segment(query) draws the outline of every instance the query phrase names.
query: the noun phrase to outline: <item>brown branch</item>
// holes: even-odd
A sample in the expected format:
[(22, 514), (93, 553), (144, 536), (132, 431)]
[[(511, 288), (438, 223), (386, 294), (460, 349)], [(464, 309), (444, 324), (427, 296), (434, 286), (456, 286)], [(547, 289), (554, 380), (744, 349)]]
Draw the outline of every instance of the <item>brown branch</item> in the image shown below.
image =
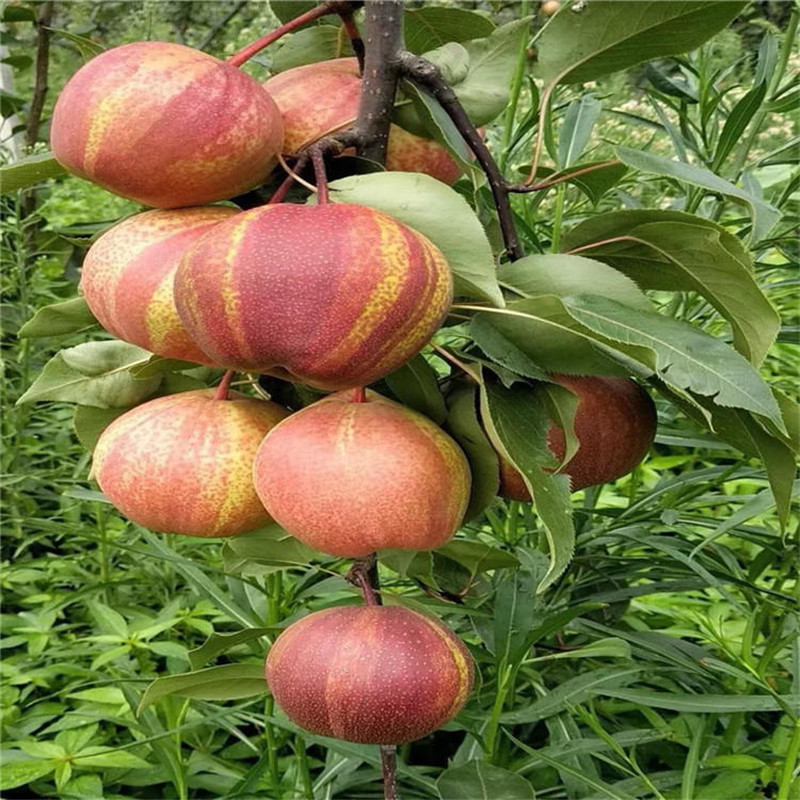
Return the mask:
[(359, 140), (359, 155), (382, 164), (385, 163), (388, 140), (399, 75), (398, 56), (403, 48), (403, 3), (399, 0), (365, 0), (365, 43), (366, 49), (360, 101), (355, 129)]
[(54, 2), (45, 2), (40, 7), (36, 24), (37, 32), (37, 38), (35, 64), (35, 79), (33, 93), (26, 122), (26, 143), (29, 148), (38, 141), (38, 134), (48, 88), (49, 48), (51, 32), (49, 28), (51, 24), (54, 6)]
[(472, 151), (485, 174), (492, 193), (508, 258), (513, 261), (521, 258), (524, 254), (517, 235), (509, 199), (508, 185), (479, 133), (472, 123), (454, 91), (446, 82), (435, 65), (423, 58), (406, 51), (397, 54), (402, 75), (430, 92), (450, 118)]

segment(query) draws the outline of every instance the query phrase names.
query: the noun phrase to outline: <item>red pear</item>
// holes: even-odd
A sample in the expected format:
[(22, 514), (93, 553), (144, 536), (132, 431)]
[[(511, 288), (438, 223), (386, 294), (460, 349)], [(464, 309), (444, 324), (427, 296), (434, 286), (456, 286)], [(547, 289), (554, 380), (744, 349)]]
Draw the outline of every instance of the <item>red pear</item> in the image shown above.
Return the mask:
[(473, 660), (457, 636), (437, 620), (401, 607), (364, 606), (333, 608), (313, 613), (290, 626), (274, 641), (266, 662), (267, 683), (279, 706), (294, 723), (315, 734), (368, 744), (398, 744), (424, 737), (452, 719), (462, 707), (472, 687)]
[[(570, 477), (572, 491), (616, 480), (632, 471), (644, 458), (654, 441), (657, 420), (653, 401), (644, 389), (628, 378), (555, 375), (551, 379), (573, 392), (578, 399), (574, 422), (574, 430), (580, 446), (577, 452), (561, 471)], [(519, 472), (502, 457), (500, 463), (500, 495), (509, 499), (529, 501), (531, 497)], [(552, 423), (548, 436), (549, 447), (557, 458), (562, 459), (566, 451), (565, 435), (561, 428)]]
[(281, 152), (283, 133), (280, 113), (266, 91), (256, 81), (237, 68), (200, 51), (177, 44), (161, 42), (138, 42), (114, 48), (94, 57), (71, 78), (57, 100), (52, 120), (51, 141), (54, 157), (71, 172), (120, 195), (151, 206), (167, 208), (210, 203), (235, 196), (263, 182)]
[(427, 417), (369, 391), (364, 402), (351, 402), (350, 393), (343, 392), (324, 399), (300, 411), (271, 431), (260, 447), (255, 462), (256, 489), (270, 514), (291, 534), (317, 550), (339, 556), (358, 557), (379, 549), (392, 548), (423, 550), (435, 548), (448, 541), (461, 524), (469, 496), (471, 478), (466, 458), (456, 443)]
[(164, 357), (210, 364), (208, 357), (191, 341), (180, 320), (173, 297), (174, 274), (189, 247), (216, 224), (239, 213), (238, 209), (216, 206), (205, 206), (196, 208), (148, 211), (128, 218), (101, 235), (87, 252), (81, 272), (81, 289), (89, 307), (105, 329), (116, 337), (139, 346)]
[[(357, 61), (353, 58), (341, 58), (298, 67), (281, 72), (267, 81), (265, 87), (281, 111), (285, 130), (284, 153), (295, 153), (327, 135), (351, 126), (357, 116), (361, 87)], [(425, 173), (448, 184), (454, 183), (461, 174), (461, 169), (444, 147), (432, 140), (417, 136), (397, 125), (391, 125), (386, 162), (387, 170)]]
[(382, 212), (355, 204), (300, 205), (278, 204), (254, 208), (218, 225), (189, 250), (175, 276), (175, 299), (180, 316), (193, 341), (217, 364), (236, 369), (283, 374), (317, 387), (332, 390), (371, 384), (411, 359), (429, 340), (445, 318), (452, 299), (452, 276), (443, 255), (428, 239)]
[(234, 392), (229, 392), (229, 399), (215, 399), (215, 390), (198, 390), (154, 399), (134, 408), (115, 420), (100, 436), (94, 454), (93, 473), (105, 495), (131, 521), (155, 531), (205, 537), (230, 536), (268, 524), (271, 520), (255, 492), (252, 477), (252, 463), (259, 444), (270, 429), (289, 413), (274, 403), (249, 398)]

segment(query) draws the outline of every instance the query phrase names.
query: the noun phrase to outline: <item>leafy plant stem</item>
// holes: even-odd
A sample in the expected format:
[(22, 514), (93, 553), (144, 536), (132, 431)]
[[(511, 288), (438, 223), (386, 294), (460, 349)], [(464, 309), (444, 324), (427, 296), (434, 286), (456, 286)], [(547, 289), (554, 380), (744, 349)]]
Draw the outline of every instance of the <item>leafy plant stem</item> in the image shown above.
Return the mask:
[(794, 775), (800, 756), (800, 719), (795, 719), (792, 736), (788, 747), (783, 765), (779, 787), (778, 791), (777, 800), (788, 800), (794, 779)]
[(298, 768), (302, 786), (302, 795), (305, 800), (314, 800), (313, 787), (310, 772), (305, 740), (302, 736), (298, 735), (295, 738), (295, 751), (297, 756)]
[(498, 671), (498, 683), (497, 690), (484, 737), (484, 751), (489, 759), (494, 762), (495, 753), (500, 719), (511, 682), (511, 676), (513, 672), (513, 667), (503, 663)]
[(385, 800), (399, 800), (397, 785), (396, 745), (380, 745), (379, 747), (381, 758), (382, 771), (384, 786), (384, 796)]
[(267, 754), (268, 770), (273, 784), (277, 786), (280, 782), (280, 776), (274, 727), (271, 722), (267, 721), (274, 715), (274, 699), (270, 694), (265, 701), (265, 709), (264, 738)]
[(108, 532), (105, 523), (105, 509), (103, 503), (94, 503), (95, 517), (99, 535), (99, 558), (100, 576), (102, 587), (101, 593), (104, 603), (110, 604), (109, 594), (110, 584), (110, 560), (108, 540)]
[[(502, 142), (502, 147), (498, 161), (498, 166), (501, 172), (504, 172), (510, 152), (510, 144), (512, 136), (513, 122), (515, 118), (525, 72), (527, 53), (527, 42), (523, 39), (520, 44), (517, 64), (511, 87), (509, 104), (505, 112)], [(522, 0), (520, 11), (521, 18), (527, 16), (529, 9), (529, 0)]]

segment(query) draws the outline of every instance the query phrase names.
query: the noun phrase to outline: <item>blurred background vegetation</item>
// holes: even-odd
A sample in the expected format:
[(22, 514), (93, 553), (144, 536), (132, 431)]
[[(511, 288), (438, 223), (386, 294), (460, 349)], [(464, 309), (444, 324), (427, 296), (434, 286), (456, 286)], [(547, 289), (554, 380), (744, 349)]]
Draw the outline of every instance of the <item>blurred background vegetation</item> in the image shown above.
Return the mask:
[[(527, 780), (541, 798), (788, 798), (800, 792), (795, 772), (800, 745), (799, 694), (797, 512), (782, 535), (762, 468), (659, 401), (660, 433), (650, 458), (628, 478), (574, 495), (579, 534), (576, 558), (565, 576), (541, 598), (529, 592), (542, 567), (536, 518), (528, 506), (498, 500), (463, 536), (501, 544), (524, 565), (519, 571), (437, 574), (439, 588), (470, 599), (462, 606), (385, 569), (385, 589), (436, 611), (468, 641), (483, 677), (465, 712), (448, 729), (403, 749), (400, 771), (403, 797), (433, 797), (449, 758), (457, 768), (482, 752), (472, 731), (489, 718), (497, 734), (487, 758), (512, 774), (499, 797), (529, 797)], [(81, 258), (92, 236), (137, 207), (77, 178), (60, 178), (3, 198), (3, 508), (2, 568), (3, 612), (2, 717), (7, 798), (379, 797), (378, 764), (371, 748), (321, 741), (296, 730), (262, 697), (237, 702), (165, 698), (137, 717), (135, 710), (144, 689), (154, 677), (208, 664), (195, 650), (211, 635), (277, 623), (354, 597), (334, 560), (295, 570), (266, 564), (243, 575), (229, 571), (218, 543), (156, 536), (123, 520), (98, 494), (89, 478), (90, 458), (74, 436), (71, 407), (61, 404), (13, 405), (56, 349), (86, 340), (85, 334), (53, 339), (17, 339), (16, 332), (38, 307), (75, 296)], [(581, 87), (565, 87), (556, 98), (551, 126), (556, 137), (569, 101), (591, 93), (603, 105), (584, 152), (588, 160), (610, 159), (617, 144), (710, 165), (715, 139), (732, 109), (752, 86), (766, 49), (783, 49), (798, 12), (794, 3), (754, 2), (726, 30), (689, 56), (659, 60)], [(61, 86), (95, 48), (146, 39), (177, 40), (225, 57), (279, 23), (268, 2), (61, 2), (54, 5), (47, 93), (38, 130), (24, 132), (34, 94), (37, 3), (9, 3), (3, 8), (3, 152), (6, 160), (47, 150), (49, 116)], [(753, 246), (758, 280), (784, 319), (781, 335), (763, 368), (766, 377), (796, 398), (798, 363), (798, 51), (792, 51), (787, 71), (731, 154), (716, 170), (731, 181), (743, 175), (784, 215), (768, 239)], [(516, 219), (529, 250), (547, 250), (559, 230), (600, 212), (630, 207), (687, 208), (692, 191), (676, 181), (630, 172), (596, 202), (571, 185), (536, 197), (515, 197)], [(501, 118), (487, 130), (492, 150), (510, 173), (529, 164), (538, 94), (526, 79), (514, 118)], [(459, 3), (503, 23), (527, 11), (536, 15), (527, 61), (535, 61), (535, 33), (546, 20), (535, 3)], [(713, 309), (693, 295), (669, 296), (664, 308), (715, 332), (724, 329)], [(497, 656), (499, 635), (516, 642), (520, 634), (534, 645), (510, 685)], [(227, 649), (218, 662), (260, 663), (265, 644), (255, 638)], [(706, 198), (695, 213), (719, 217), (733, 234), (746, 232), (748, 221)], [(266, 77), (276, 46), (247, 65), (255, 77)], [(710, 109), (699, 133), (699, 108)]]

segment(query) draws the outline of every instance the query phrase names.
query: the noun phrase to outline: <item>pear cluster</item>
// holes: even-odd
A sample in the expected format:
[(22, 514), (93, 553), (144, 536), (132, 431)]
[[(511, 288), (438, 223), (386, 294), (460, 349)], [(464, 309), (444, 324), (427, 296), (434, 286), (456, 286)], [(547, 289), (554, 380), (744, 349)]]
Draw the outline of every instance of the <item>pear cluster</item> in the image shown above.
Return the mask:
[[(228, 370), (221, 388), (160, 396), (123, 413), (102, 432), (95, 449), (93, 474), (105, 494), (129, 520), (157, 531), (204, 537), (236, 536), (275, 521), (313, 549), (336, 557), (359, 558), (383, 549), (429, 550), (445, 544), (462, 525), (472, 487), (469, 464), (458, 444), (428, 417), (367, 389), (418, 354), (446, 319), (453, 297), (453, 278), (444, 254), (428, 238), (387, 214), (357, 204), (270, 204), (248, 210), (215, 204), (262, 184), (282, 152), (293, 153), (354, 121), (360, 84), (355, 61), (344, 59), (286, 71), (261, 86), (233, 65), (180, 45), (150, 41), (111, 49), (86, 64), (68, 83), (57, 102), (52, 125), (53, 154), (69, 171), (150, 207), (109, 229), (91, 246), (82, 268), (81, 289), (92, 312), (111, 334), (160, 356)], [(274, 643), (265, 666), (268, 684), (287, 716), (309, 731), (359, 742), (398, 744), (426, 735), (454, 717), (466, 701), (473, 679), (473, 663), (463, 643), (437, 620), (400, 607), (370, 606), (327, 609), (293, 623)], [(652, 440), (654, 421), (650, 399), (633, 382), (561, 377), (559, 382), (579, 395), (575, 427), (582, 448), (564, 469), (576, 489), (618, 477), (636, 466)], [(297, 412), (227, 389), (231, 371), (294, 380), (328, 395)], [(389, 168), (426, 172), (450, 183), (459, 170), (440, 146), (393, 127), (389, 145)], [(500, 459), (501, 494), (525, 498), (521, 475)], [(563, 431), (554, 426), (550, 443), (557, 456), (565, 451)], [(613, 426), (608, 437), (597, 434), (606, 421)], [(620, 437), (636, 440), (620, 449)]]

